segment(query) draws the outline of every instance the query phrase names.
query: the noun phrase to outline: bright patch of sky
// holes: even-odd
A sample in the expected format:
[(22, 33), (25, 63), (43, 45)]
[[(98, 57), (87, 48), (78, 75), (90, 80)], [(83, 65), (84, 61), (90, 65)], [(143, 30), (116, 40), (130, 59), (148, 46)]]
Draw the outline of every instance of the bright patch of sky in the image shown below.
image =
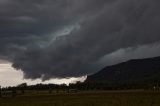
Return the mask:
[(17, 86), (19, 84), (23, 83), (27, 83), (28, 85), (32, 85), (40, 83), (45, 84), (53, 83), (54, 84), (64, 84), (64, 83), (68, 85), (70, 83), (75, 83), (77, 81), (81, 81), (83, 82), (86, 78), (86, 76), (81, 77), (77, 78), (57, 79), (52, 79), (42, 82), (42, 80), (40, 79), (33, 80), (25, 79), (23, 77), (23, 72), (18, 70), (18, 71), (13, 68), (12, 69), (11, 63), (1, 63), (0, 66), (0, 86), (4, 87), (11, 86)]

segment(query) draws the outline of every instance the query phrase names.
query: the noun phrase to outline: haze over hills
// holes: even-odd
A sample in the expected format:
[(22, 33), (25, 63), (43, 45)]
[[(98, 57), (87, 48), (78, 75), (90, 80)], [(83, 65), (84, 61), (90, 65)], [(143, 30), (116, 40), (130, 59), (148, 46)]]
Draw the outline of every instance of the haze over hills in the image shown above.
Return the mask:
[(147, 83), (160, 81), (160, 57), (153, 57), (155, 58), (138, 59), (131, 60), (129, 61), (114, 65), (105, 67), (105, 68), (98, 72), (92, 75), (88, 76), (86, 82), (102, 82), (114, 84), (129, 83)]

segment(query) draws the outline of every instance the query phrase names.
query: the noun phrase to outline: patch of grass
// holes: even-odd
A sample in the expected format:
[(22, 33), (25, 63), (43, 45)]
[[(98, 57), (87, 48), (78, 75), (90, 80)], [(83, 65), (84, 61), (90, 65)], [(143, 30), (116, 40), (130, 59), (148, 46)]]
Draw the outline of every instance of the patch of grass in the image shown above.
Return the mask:
[(54, 94), (50, 95), (46, 94), (36, 95), (27, 95), (19, 96), (12, 98), (0, 98), (0, 106), (160, 106), (160, 92), (148, 91), (93, 91), (87, 92), (87, 91), (85, 92), (81, 92), (73, 94)]

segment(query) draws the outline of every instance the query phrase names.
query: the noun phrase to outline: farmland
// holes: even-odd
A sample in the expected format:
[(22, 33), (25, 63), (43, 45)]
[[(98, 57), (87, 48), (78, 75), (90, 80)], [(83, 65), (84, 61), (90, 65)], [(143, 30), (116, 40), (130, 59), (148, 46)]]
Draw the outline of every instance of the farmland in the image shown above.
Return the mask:
[(25, 92), (25, 94), (23, 95), (18, 95), (15, 97), (6, 97), (0, 98), (0, 106), (160, 106), (160, 92), (158, 91), (80, 91), (76, 93), (62, 93), (64, 92), (58, 93), (54, 93), (50, 94), (46, 91), (40, 92), (36, 93), (38, 92), (30, 91), (32, 92)]

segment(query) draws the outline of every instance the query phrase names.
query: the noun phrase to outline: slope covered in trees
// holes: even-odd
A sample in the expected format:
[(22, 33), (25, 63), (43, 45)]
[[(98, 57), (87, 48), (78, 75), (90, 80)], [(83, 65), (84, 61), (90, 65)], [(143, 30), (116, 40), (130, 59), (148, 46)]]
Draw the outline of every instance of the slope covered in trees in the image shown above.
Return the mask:
[(153, 57), (155, 58), (139, 59), (132, 60), (118, 64), (112, 66), (108, 66), (103, 69), (97, 73), (94, 74), (90, 76), (88, 76), (87, 80), (84, 82), (89, 83), (103, 83), (115, 85), (118, 84), (146, 84), (144, 85), (149, 84), (147, 85), (155, 83), (158, 84), (160, 81), (160, 57)]

